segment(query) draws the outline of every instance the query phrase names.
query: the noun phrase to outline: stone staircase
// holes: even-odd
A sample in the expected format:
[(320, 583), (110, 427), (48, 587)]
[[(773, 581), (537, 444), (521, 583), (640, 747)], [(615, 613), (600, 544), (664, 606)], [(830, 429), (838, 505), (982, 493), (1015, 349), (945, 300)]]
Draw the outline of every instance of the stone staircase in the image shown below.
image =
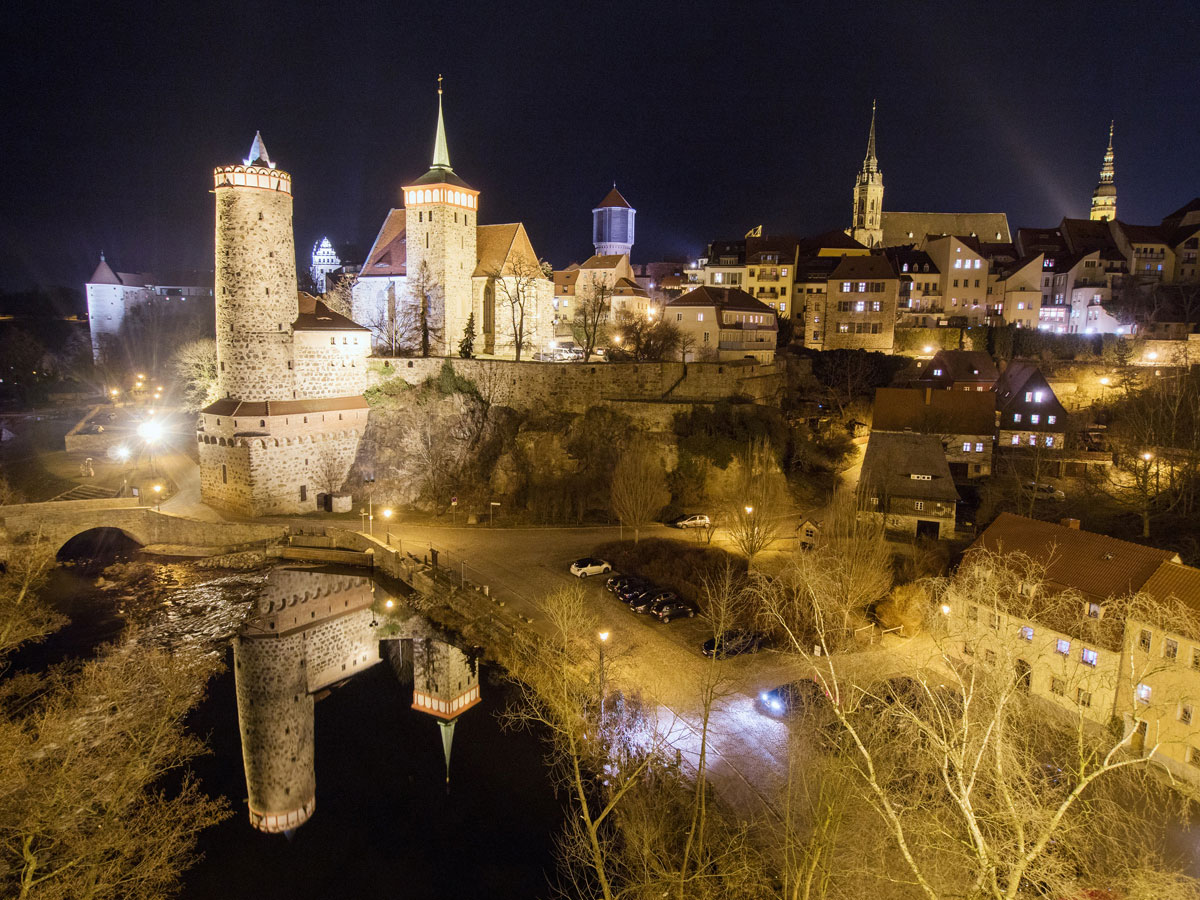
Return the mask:
[(119, 490), (84, 484), (74, 487), (52, 499), (56, 501), (75, 500), (111, 499), (119, 495)]

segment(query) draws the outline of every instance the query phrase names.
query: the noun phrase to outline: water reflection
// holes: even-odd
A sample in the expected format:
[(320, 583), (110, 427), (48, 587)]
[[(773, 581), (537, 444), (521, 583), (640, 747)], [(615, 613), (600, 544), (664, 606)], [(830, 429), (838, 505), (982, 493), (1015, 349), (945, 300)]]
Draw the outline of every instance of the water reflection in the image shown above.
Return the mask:
[[(447, 786), (455, 721), (481, 700), (477, 661), (451, 642), (425, 619), (389, 597), (368, 578), (300, 569), (276, 569), (271, 572), (253, 610), (234, 640), (235, 689), (250, 821), (260, 832), (289, 834), (311, 818), (317, 806), (314, 749), (314, 708), (329, 692), (387, 657), (400, 681), (413, 684), (412, 708), (436, 717), (441, 733)], [(384, 615), (384, 600), (393, 601)]]

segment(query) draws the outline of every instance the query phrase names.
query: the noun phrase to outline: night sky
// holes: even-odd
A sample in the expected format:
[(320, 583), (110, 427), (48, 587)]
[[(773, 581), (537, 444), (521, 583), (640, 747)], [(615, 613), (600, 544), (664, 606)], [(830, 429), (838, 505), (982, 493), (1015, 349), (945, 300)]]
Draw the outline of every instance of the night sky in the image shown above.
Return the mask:
[(1111, 118), (1115, 118), (1119, 216), (1126, 221), (1151, 224), (1200, 193), (1200, 15), (1196, 3), (1039, 3), (768, 4), (564, 3), (170, 3), (134, 1), (122, 4), (26, 4), (9, 16), (3, 70), (5, 197), (0, 209), (0, 231), (6, 258), (0, 288), (82, 284), (103, 249), (119, 271), (212, 267), (212, 167), (242, 161), (258, 128), (272, 156), (295, 179), (296, 241), (301, 260), (320, 235), (367, 250), (402, 184), (429, 168), (436, 115), (436, 76), (446, 76), (446, 127), (454, 170), (481, 192), (481, 223), (524, 220), (537, 251), (558, 267), (590, 255), (590, 211), (614, 180), (638, 212), (634, 263), (694, 254), (713, 237), (737, 237), (761, 222), (769, 233), (811, 233), (848, 225), (852, 181), (864, 154), (872, 97), (878, 97), (878, 152), (886, 186), (885, 210), (1005, 211), (1012, 226), (1056, 224), (1063, 215), (1086, 216)]

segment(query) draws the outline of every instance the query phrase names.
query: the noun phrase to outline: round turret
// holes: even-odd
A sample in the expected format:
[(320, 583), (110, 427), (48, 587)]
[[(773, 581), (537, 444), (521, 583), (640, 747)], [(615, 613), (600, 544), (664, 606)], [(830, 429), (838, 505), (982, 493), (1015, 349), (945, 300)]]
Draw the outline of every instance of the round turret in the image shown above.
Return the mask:
[(267, 155), (261, 136), (257, 134), (249, 157), (240, 165), (222, 166), (214, 170), (214, 191), (216, 198), (216, 261), (215, 280), (216, 324), (219, 395), (224, 398), (253, 401), (293, 399), (292, 348), (292, 327), (298, 315), (295, 255), (292, 223), (292, 176), (276, 168)]
[(612, 255), (626, 255), (630, 253), (634, 242), (634, 224), (636, 211), (619, 192), (614, 184), (613, 188), (593, 211), (593, 242), (595, 254), (599, 256)]

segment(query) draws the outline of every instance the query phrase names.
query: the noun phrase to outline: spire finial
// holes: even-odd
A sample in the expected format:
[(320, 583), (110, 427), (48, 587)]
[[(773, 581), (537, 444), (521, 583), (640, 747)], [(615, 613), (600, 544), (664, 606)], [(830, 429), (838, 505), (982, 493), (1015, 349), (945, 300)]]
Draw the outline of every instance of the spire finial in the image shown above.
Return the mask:
[(1108, 149), (1112, 151), (1113, 141), (1113, 136), (1115, 125), (1115, 120), (1110, 120), (1110, 125), (1109, 138)]
[(100, 258), (101, 262), (105, 262), (105, 254), (103, 250), (101, 250), (100, 254)]
[(449, 158), (443, 118), (442, 103), (443, 90), (442, 83), (442, 77), (439, 73), (438, 80), (438, 88), (439, 106), (437, 128), (433, 160), (433, 168), (452, 169)]

